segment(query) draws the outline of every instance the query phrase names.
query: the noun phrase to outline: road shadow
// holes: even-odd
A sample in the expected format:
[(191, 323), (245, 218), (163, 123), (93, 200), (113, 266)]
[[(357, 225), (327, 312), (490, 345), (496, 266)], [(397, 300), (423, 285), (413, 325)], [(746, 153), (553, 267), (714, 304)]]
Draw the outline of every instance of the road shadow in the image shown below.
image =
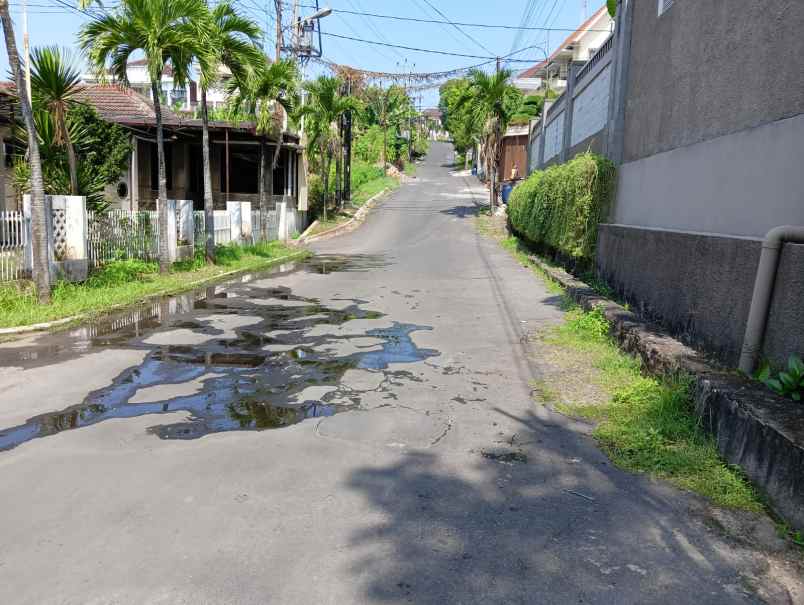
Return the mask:
[(469, 452), (473, 458), (431, 450), (412, 452), (385, 466), (367, 465), (351, 473), (344, 486), (361, 494), (373, 511), (352, 535), (353, 565), (344, 572), (363, 582), (366, 602), (434, 604), (457, 603), (687, 603), (694, 588), (696, 603), (758, 602), (739, 589), (740, 578), (723, 554), (722, 545), (686, 513), (686, 495), (640, 476), (627, 475), (611, 467), (589, 438), (568, 427), (565, 417), (530, 413), (520, 417), (497, 409), (500, 426), (512, 429), (482, 450)]
[(465, 218), (473, 218), (479, 215), (481, 211), (485, 208), (485, 206), (476, 204), (467, 204), (455, 206), (447, 209), (441, 210), (440, 213), (446, 215), (464, 219)]

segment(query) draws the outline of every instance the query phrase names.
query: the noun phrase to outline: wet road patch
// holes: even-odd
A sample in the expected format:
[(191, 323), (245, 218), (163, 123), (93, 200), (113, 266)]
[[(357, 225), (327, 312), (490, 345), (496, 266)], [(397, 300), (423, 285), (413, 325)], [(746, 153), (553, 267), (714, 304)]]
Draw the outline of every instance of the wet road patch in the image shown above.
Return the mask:
[[(439, 355), (437, 350), (418, 348), (411, 335), (431, 327), (395, 322), (376, 328), (365, 327), (376, 321), (388, 322), (381, 313), (361, 308), (358, 303), (343, 299), (341, 308), (331, 308), (314, 299), (295, 296), (289, 289), (245, 284), (225, 298), (213, 292), (170, 321), (158, 322), (160, 328), (137, 329), (132, 337), (129, 324), (122, 327), (128, 338), (117, 337), (113, 332), (100, 338), (113, 338), (117, 347), (148, 350), (144, 363), (123, 372), (110, 385), (91, 393), (79, 404), (33, 417), (22, 425), (0, 430), (0, 450), (8, 450), (28, 441), (95, 424), (114, 418), (132, 418), (146, 415), (187, 412), (187, 420), (151, 427), (148, 431), (162, 439), (193, 439), (215, 432), (272, 429), (290, 426), (306, 419), (328, 417), (340, 412), (360, 410), (361, 396), (367, 392), (386, 392), (401, 381), (422, 380), (411, 372), (390, 370), (391, 365), (417, 362)], [(341, 384), (347, 371), (380, 374), (362, 389), (357, 381)], [(176, 395), (153, 402), (142, 394), (160, 392), (163, 396), (172, 392)], [(180, 336), (189, 333), (199, 337), (190, 344), (181, 344)], [(311, 387), (326, 387), (313, 399), (307, 396)], [(263, 304), (249, 304), (249, 299), (259, 299)], [(219, 312), (237, 309), (235, 315)], [(214, 300), (216, 309), (210, 309), (210, 300)], [(177, 340), (178, 344), (160, 344)]]

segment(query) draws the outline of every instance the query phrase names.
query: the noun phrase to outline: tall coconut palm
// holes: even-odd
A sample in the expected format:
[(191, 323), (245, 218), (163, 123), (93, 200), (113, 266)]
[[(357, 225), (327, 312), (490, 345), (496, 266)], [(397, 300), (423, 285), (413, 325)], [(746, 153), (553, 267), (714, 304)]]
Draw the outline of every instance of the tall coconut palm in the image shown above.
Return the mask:
[(206, 19), (206, 7), (201, 0), (121, 0), (115, 10), (85, 24), (80, 33), (80, 42), (92, 65), (102, 74), (108, 66), (112, 75), (121, 83), (127, 84), (127, 64), (132, 54), (140, 50), (144, 53), (150, 78), (156, 124), (158, 168), (159, 252), (160, 272), (166, 273), (170, 267), (167, 226), (167, 186), (165, 162), (163, 122), (160, 98), (162, 72), (169, 63), (172, 67), (174, 82), (180, 86), (187, 80), (189, 73), (189, 58), (201, 55), (206, 41), (200, 34), (196, 24)]
[(309, 142), (311, 146), (318, 149), (320, 156), (324, 158), (322, 164), (324, 196), (323, 209), (323, 217), (326, 221), (327, 202), (330, 170), (332, 159), (341, 149), (340, 133), (338, 126), (341, 117), (348, 111), (358, 109), (358, 103), (353, 97), (341, 95), (342, 81), (338, 78), (322, 76), (313, 81), (306, 83), (307, 100), (300, 113), (309, 121)]
[(54, 126), (54, 145), (66, 148), (69, 171), (70, 187), (72, 195), (79, 195), (77, 161), (75, 149), (67, 122), (67, 114), (70, 106), (76, 103), (81, 81), (79, 72), (72, 57), (65, 51), (55, 46), (34, 48), (31, 60), (31, 86), (34, 105), (47, 110), (52, 117)]
[[(51, 281), (49, 260), (47, 226), (43, 175), (37, 135), (31, 104), (24, 91), (19, 97), (21, 111), (27, 134), (28, 154), (31, 173), (31, 220), (33, 263), (32, 272), (39, 302), (43, 304), (49, 303), (51, 295), (50, 289)], [(23, 91), (27, 89), (25, 77), (21, 68), (12, 21), (10, 16), (8, 0), (0, 0), (0, 20), (2, 24), (8, 58), (17, 91)]]
[(206, 229), (206, 257), (208, 262), (214, 261), (214, 239), (212, 181), (209, 142), (209, 118), (206, 101), (208, 88), (219, 80), (221, 75), (221, 67), (227, 68), (237, 82), (246, 80), (251, 72), (260, 70), (264, 62), (264, 56), (257, 46), (257, 41), (261, 34), (260, 28), (250, 20), (239, 15), (228, 1), (224, 1), (209, 10), (204, 22), (196, 24), (205, 30), (202, 34), (206, 37), (207, 42), (198, 58), (201, 96), (202, 139), (205, 225)]
[[(473, 115), (473, 121), (477, 124), (482, 124), (481, 144), (486, 165), (486, 173), (490, 180), (490, 208), (493, 213), (496, 201), (497, 175), (502, 147), (502, 138), (513, 114), (521, 103), (521, 95), (510, 82), (512, 72), (506, 68), (490, 75), (476, 69), (469, 72), (469, 88), (466, 95), (458, 104), (459, 108), (468, 103)], [(513, 97), (517, 97), (517, 102), (510, 102)]]
[[(257, 134), (261, 136), (260, 147), (259, 188), (261, 217), (267, 216), (269, 201), (273, 193), (273, 174), (278, 162), (282, 141), (283, 131), (282, 116), (278, 109), (280, 107), (292, 114), (296, 111), (298, 80), (298, 72), (294, 63), (285, 59), (272, 63), (265, 63), (261, 68), (250, 71), (244, 79), (233, 79), (230, 91), (234, 93), (233, 104), (235, 108), (243, 107), (255, 118)], [(265, 142), (266, 135), (274, 141), (274, 149), (269, 166)], [(262, 239), (267, 239), (267, 220), (261, 220)]]

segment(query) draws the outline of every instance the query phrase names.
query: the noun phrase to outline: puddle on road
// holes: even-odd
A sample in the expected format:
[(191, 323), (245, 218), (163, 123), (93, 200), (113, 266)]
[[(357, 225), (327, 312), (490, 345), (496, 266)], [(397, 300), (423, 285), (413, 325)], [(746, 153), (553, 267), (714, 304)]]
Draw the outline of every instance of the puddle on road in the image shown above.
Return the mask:
[[(325, 306), (318, 299), (300, 297), (283, 287), (265, 287), (248, 280), (238, 284), (225, 293), (212, 289), (158, 302), (155, 317), (138, 316), (129, 321), (119, 319), (85, 328), (88, 349), (110, 345), (149, 351), (143, 363), (122, 373), (111, 385), (89, 394), (81, 404), (31, 418), (22, 425), (0, 431), (0, 450), (11, 449), (27, 441), (113, 419), (182, 412), (188, 413), (187, 420), (150, 427), (148, 431), (162, 439), (192, 439), (215, 432), (279, 428), (359, 407), (361, 391), (350, 390), (340, 384), (345, 372), (354, 368), (385, 373), (384, 384), (399, 378), (399, 372), (388, 371), (389, 365), (420, 361), (439, 355), (438, 351), (417, 347), (411, 334), (431, 327), (394, 322), (390, 327), (373, 328), (357, 327), (351, 334), (346, 323), (353, 320), (380, 320), (383, 314), (359, 307), (366, 301), (337, 300), (346, 304), (338, 309)], [(203, 336), (201, 344), (146, 345), (147, 338), (159, 335), (162, 328)], [(227, 327), (231, 311), (240, 319), (253, 316), (253, 324)], [(156, 387), (161, 394), (152, 401), (145, 394)], [(311, 388), (317, 392), (311, 397), (305, 392)], [(188, 382), (193, 387), (187, 395)]]

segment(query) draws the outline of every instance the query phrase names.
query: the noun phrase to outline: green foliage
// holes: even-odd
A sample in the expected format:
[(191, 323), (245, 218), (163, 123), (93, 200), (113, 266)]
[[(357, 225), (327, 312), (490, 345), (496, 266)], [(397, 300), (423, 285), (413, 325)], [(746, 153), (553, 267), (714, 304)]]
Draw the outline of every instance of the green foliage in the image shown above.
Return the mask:
[(75, 316), (79, 314), (104, 312), (115, 306), (137, 303), (147, 296), (175, 293), (191, 287), (197, 287), (200, 282), (213, 279), (233, 270), (255, 270), (268, 266), (273, 259), (290, 255), (304, 256), (305, 252), (290, 248), (277, 241), (243, 247), (219, 246), (217, 252), (219, 259), (216, 264), (205, 264), (202, 250), (199, 258), (174, 264), (171, 273), (157, 274), (157, 263), (137, 260), (120, 260), (112, 262), (93, 272), (85, 283), (58, 282), (53, 290), (51, 304), (40, 305), (30, 284), (26, 282), (0, 287), (0, 327), (24, 325)]
[(105, 265), (92, 273), (85, 283), (87, 287), (94, 288), (101, 288), (119, 285), (137, 280), (148, 274), (154, 274), (158, 272), (158, 263), (136, 259), (128, 259), (114, 261)]
[(515, 188), (509, 201), (509, 218), (513, 228), (533, 242), (546, 245), (571, 257), (590, 260), (594, 258), (598, 223), (605, 218), (613, 192), (615, 171), (613, 163), (603, 157), (589, 153), (578, 156), (569, 162), (536, 172)]
[[(77, 176), (80, 195), (86, 196), (89, 209), (102, 210), (109, 206), (104, 194), (106, 185), (116, 180), (126, 167), (131, 149), (128, 132), (120, 126), (103, 121), (92, 107), (76, 104), (68, 110), (67, 119), (71, 137), (78, 156)], [(55, 143), (53, 117), (46, 111), (35, 111), (34, 115), (39, 140), (45, 190), (46, 194), (64, 194), (70, 192), (70, 182), (66, 150)], [(30, 189), (30, 167), (22, 155), (14, 158), (13, 180), (18, 194), (27, 193)], [(17, 140), (23, 145), (26, 139), (24, 132), (16, 132)]]
[(469, 94), (470, 82), (466, 79), (455, 79), (447, 82), (440, 88), (439, 108), (442, 113), (442, 125), (450, 134), (457, 152), (463, 154), (472, 147), (483, 126), (474, 121), (470, 106), (461, 100)]
[(384, 174), (382, 167), (360, 162), (352, 164), (351, 177), (351, 186), (352, 190), (356, 190), (366, 183), (372, 180), (382, 178)]
[(713, 439), (704, 433), (695, 414), (691, 397), (691, 379), (686, 376), (669, 376), (658, 378), (646, 375), (639, 360), (620, 351), (608, 335), (608, 323), (598, 309), (586, 312), (576, 307), (568, 312), (566, 322), (548, 338), (548, 342), (580, 352), (586, 363), (592, 363), (598, 371), (596, 381), (610, 397), (608, 403), (564, 405), (565, 411), (600, 422), (593, 433), (616, 464), (630, 471), (645, 472), (668, 480), (679, 487), (700, 493), (722, 506), (760, 510), (761, 506), (753, 489), (738, 470), (724, 463), (719, 456)]
[(353, 142), (353, 148), (354, 157), (365, 162), (373, 164), (381, 162), (383, 150), (383, 128), (378, 124), (373, 124), (355, 138)]
[(795, 401), (800, 402), (804, 399), (804, 363), (800, 357), (796, 355), (789, 356), (786, 370), (780, 372), (774, 376), (771, 371), (770, 366), (764, 365), (759, 371), (755, 377), (780, 396), (789, 397)]

